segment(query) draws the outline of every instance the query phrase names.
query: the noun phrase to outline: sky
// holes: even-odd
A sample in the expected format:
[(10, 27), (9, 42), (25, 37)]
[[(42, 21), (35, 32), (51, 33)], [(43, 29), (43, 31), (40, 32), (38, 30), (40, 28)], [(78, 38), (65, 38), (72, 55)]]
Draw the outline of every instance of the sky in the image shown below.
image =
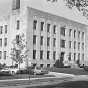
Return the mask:
[[(29, 6), (37, 9), (42, 10), (46, 12), (47, 12), (60, 16), (73, 20), (84, 24), (88, 24), (88, 20), (86, 20), (86, 18), (82, 16), (82, 14), (75, 8), (71, 9), (73, 10), (68, 9), (65, 5), (65, 3), (63, 3), (63, 0), (58, 0), (58, 2), (56, 3), (47, 2), (47, 0), (21, 0), (21, 2), (23, 2), (22, 6), (24, 6), (24, 4), (28, 5)], [(11, 10), (12, 2), (12, 0), (0, 0), (0, 17), (5, 16), (9, 14), (10, 14)]]

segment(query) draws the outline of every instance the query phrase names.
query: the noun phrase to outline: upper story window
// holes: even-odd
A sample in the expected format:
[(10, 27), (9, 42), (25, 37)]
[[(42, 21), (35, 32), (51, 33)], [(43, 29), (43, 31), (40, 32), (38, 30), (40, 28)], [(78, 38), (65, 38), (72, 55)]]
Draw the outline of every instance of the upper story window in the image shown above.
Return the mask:
[(76, 53), (74, 53), (74, 62), (76, 59)]
[(2, 45), (2, 39), (0, 37), (0, 48)]
[(69, 54), (68, 60), (71, 61), (71, 51)]
[(82, 40), (84, 40), (84, 32), (82, 32)]
[(17, 30), (21, 29), (20, 28), (20, 22), (21, 21), (17, 20)]
[(33, 35), (33, 44), (36, 44), (36, 35)]
[(50, 37), (48, 37), (47, 40), (47, 46), (51, 45), (50, 44)]
[(56, 25), (54, 25), (53, 28), (53, 34), (56, 34)]
[(50, 32), (50, 24), (47, 24), (47, 32)]
[(60, 48), (65, 48), (65, 40), (61, 40), (60, 46), (62, 47)]
[(7, 25), (5, 25), (5, 33), (7, 33)]
[(63, 26), (59, 29), (61, 30), (61, 35), (65, 36), (65, 28), (66, 30), (65, 26)]
[(76, 41), (74, 41), (74, 49), (76, 49)]
[(78, 31), (78, 38), (80, 38), (80, 31)]
[(5, 50), (4, 52), (4, 58), (6, 61), (6, 56), (7, 52)]
[(56, 57), (56, 51), (54, 51), (53, 54), (53, 58), (55, 61)]
[(40, 53), (40, 59), (43, 59), (43, 50), (41, 50)]
[(40, 45), (43, 45), (43, 36), (41, 36), (40, 39)]
[(36, 30), (37, 24), (37, 20), (34, 20), (33, 23), (33, 29)]
[(2, 59), (2, 51), (0, 51), (0, 59)]
[(53, 38), (53, 45), (55, 48), (56, 44), (56, 38)]
[(82, 43), (82, 50), (84, 50), (84, 43)]
[(50, 51), (47, 51), (47, 59), (51, 58), (50, 57)]
[(36, 59), (36, 50), (33, 50), (33, 59)]
[(72, 44), (71, 43), (73, 42), (69, 41), (69, 47), (70, 49)]
[(0, 34), (2, 34), (2, 32), (3, 26), (0, 26)]
[(41, 22), (41, 31), (43, 31), (44, 26), (44, 22)]
[(16, 43), (19, 44), (20, 40), (20, 36), (18, 35), (16, 35)]
[(78, 44), (78, 50), (80, 50), (80, 41)]
[(74, 30), (74, 39), (76, 36), (76, 30)]
[(72, 31), (72, 29), (69, 29), (69, 37), (71, 37)]
[(5, 38), (4, 41), (4, 46), (7, 46), (7, 38)]

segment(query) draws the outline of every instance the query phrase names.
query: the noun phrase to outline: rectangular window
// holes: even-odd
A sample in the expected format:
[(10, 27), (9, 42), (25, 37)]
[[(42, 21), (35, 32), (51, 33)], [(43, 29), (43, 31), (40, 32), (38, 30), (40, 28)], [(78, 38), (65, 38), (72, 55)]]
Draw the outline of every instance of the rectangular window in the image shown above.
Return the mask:
[(60, 48), (65, 48), (65, 40), (61, 40), (60, 46), (62, 47)]
[(84, 50), (84, 43), (82, 43), (82, 50)]
[(4, 51), (4, 58), (6, 61), (6, 51)]
[(5, 33), (7, 33), (7, 25), (5, 25)]
[(60, 28), (61, 32), (61, 35), (65, 36), (65, 30), (66, 28), (64, 26)]
[(69, 37), (71, 37), (72, 31), (72, 29), (69, 29)]
[(82, 54), (82, 59), (84, 62), (84, 54)]
[(53, 38), (53, 47), (57, 46), (56, 45), (56, 38)]
[(21, 21), (17, 20), (17, 30), (21, 29), (20, 28), (20, 22)]
[(43, 45), (43, 36), (41, 36), (40, 39), (40, 45)]
[(33, 59), (36, 59), (36, 50), (33, 50)]
[(74, 49), (76, 49), (76, 41), (74, 41)]
[(78, 50), (80, 50), (80, 41), (78, 44)]
[(5, 38), (4, 41), (4, 46), (7, 46), (7, 38)]
[(36, 35), (33, 35), (33, 44), (36, 44)]
[(53, 28), (53, 34), (56, 34), (56, 25), (54, 25)]
[(69, 54), (68, 60), (71, 61), (71, 51)]
[(41, 49), (40, 54), (40, 59), (43, 59), (43, 51)]
[(40, 67), (43, 68), (43, 65), (45, 64), (40, 64)]
[(50, 46), (50, 37), (48, 37), (47, 40), (47, 46)]
[(54, 51), (53, 54), (53, 58), (55, 61), (56, 57), (56, 51)]
[(47, 24), (47, 32), (50, 32), (50, 24)]
[(34, 20), (33, 23), (33, 29), (36, 30), (37, 24), (37, 20)]
[(78, 53), (78, 60), (80, 60), (80, 53)]
[(82, 40), (84, 40), (84, 32), (82, 32)]
[(50, 64), (47, 64), (48, 69), (50, 66)]
[(47, 59), (49, 59), (50, 55), (50, 51), (47, 51)]
[(0, 39), (0, 48), (2, 45), (2, 39)]
[(44, 23), (45, 22), (41, 22), (41, 31), (43, 31)]
[(0, 51), (0, 59), (2, 59), (2, 51)]
[(0, 26), (0, 34), (2, 34), (2, 32), (3, 26)]
[(80, 31), (78, 31), (78, 38), (80, 38)]
[(73, 42), (69, 41), (69, 48), (71, 48), (71, 43)]
[(16, 35), (16, 43), (19, 44), (20, 40), (20, 36), (18, 35)]
[(74, 53), (74, 62), (76, 59), (76, 53)]
[(74, 30), (74, 39), (76, 36), (76, 30)]

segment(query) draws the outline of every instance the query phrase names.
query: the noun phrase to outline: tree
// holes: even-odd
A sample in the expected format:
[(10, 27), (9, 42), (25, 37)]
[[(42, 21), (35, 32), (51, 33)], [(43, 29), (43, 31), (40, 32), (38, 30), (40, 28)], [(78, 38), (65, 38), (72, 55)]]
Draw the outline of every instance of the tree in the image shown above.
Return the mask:
[(19, 64), (19, 68), (20, 68), (20, 64), (23, 63), (23, 59), (27, 59), (28, 55), (27, 54), (29, 50), (26, 48), (27, 43), (24, 37), (24, 34), (19, 34), (12, 42), (13, 47), (11, 49), (11, 54), (10, 52), (11, 58), (12, 60)]
[[(82, 15), (86, 17), (88, 20), (88, 0), (63, 0), (68, 8), (71, 9), (74, 7), (76, 7), (79, 12), (83, 14)], [(58, 0), (47, 0), (48, 2), (52, 2), (52, 3), (60, 1)]]
[(88, 0), (63, 0), (66, 2), (66, 6), (71, 9), (74, 7), (76, 7), (78, 11), (80, 11), (84, 17), (85, 16), (88, 20)]

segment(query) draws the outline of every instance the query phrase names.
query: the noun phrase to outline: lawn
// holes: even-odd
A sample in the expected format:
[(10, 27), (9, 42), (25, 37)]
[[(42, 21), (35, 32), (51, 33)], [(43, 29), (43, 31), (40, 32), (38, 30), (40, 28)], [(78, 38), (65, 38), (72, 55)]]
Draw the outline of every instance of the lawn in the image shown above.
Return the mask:
[(72, 74), (77, 75), (88, 75), (88, 71), (85, 71), (85, 70), (81, 68), (78, 69), (74, 68), (48, 68), (49, 71), (57, 72), (62, 73)]
[[(12, 76), (7, 76), (9, 75), (5, 76), (4, 74), (4, 76), (0, 76), (0, 80), (13, 79), (25, 79), (29, 78), (29, 75), (27, 74), (19, 74)], [(52, 75), (30, 75), (30, 78), (35, 78), (48, 77), (52, 77)]]

